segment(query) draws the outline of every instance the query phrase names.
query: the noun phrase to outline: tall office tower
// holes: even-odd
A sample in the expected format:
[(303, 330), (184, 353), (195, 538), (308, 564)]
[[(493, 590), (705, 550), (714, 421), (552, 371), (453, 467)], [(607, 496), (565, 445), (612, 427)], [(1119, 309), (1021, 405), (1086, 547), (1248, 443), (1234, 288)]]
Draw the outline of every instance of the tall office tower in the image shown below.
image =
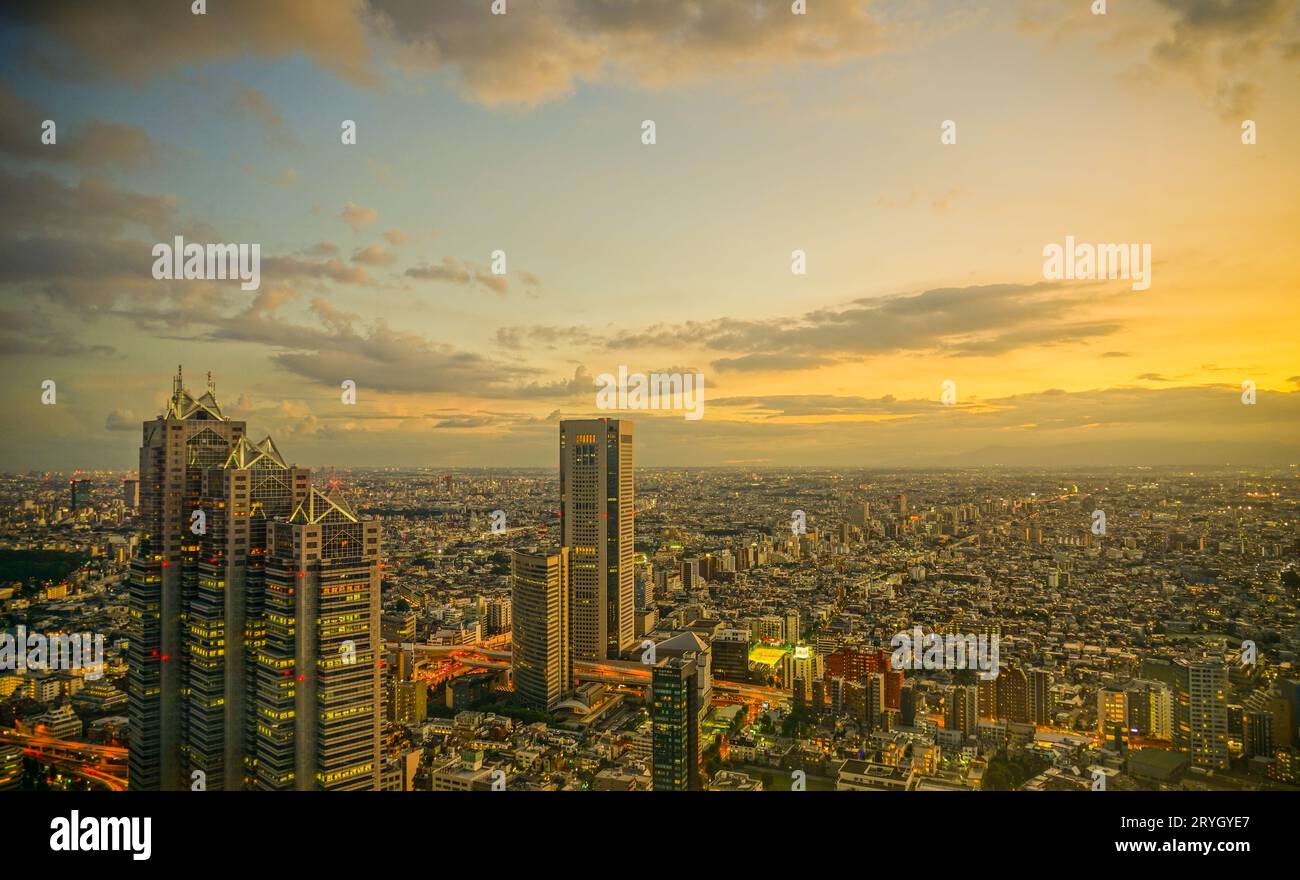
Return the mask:
[(255, 711), (257, 720), (256, 769), (257, 787), (266, 790), (379, 790), (380, 782), (381, 657), (380, 600), (380, 523), (357, 514), (340, 492), (312, 489), (287, 520), (268, 523), (265, 589), (265, 640), (257, 655)]
[(182, 748), (184, 778), (192, 778), (195, 770), (203, 772), (207, 790), (238, 790), (251, 780), (255, 759), (256, 725), (249, 707), (256, 654), (264, 638), (264, 586), (268, 520), (289, 516), (310, 490), (310, 470), (288, 466), (269, 436), (255, 445), (242, 436), (235, 441), (223, 466), (201, 470), (197, 509), (205, 515), (203, 532), (192, 539), (200, 545), (196, 560), (182, 568)]
[(569, 548), (561, 548), (537, 551), (513, 551), (512, 558), (512, 663), (515, 691), (521, 702), (530, 707), (546, 710), (553, 709), (573, 692), (569, 635)]
[(73, 513), (90, 507), (90, 495), (92, 483), (89, 479), (78, 480), (74, 479), (69, 482), (70, 500), (70, 509)]
[(915, 723), (917, 704), (917, 692), (914, 684), (908, 683), (902, 687), (900, 695), (900, 718), (902, 725), (911, 726)]
[(653, 732), (652, 739), (653, 787), (656, 791), (702, 790), (701, 761), (702, 756), (700, 723), (701, 717), (700, 688), (697, 676), (701, 673), (696, 653), (687, 652), (679, 656), (662, 659), (653, 667), (651, 687)]
[(571, 645), (574, 660), (615, 659), (635, 646), (633, 550), (634, 546), (633, 421), (603, 418), (588, 420), (567, 420), (560, 422), (560, 493), (562, 546), (569, 548)]
[(900, 493), (898, 497), (899, 505), (899, 516), (902, 518), (906, 518), (908, 514), (908, 505), (906, 493)]
[(987, 679), (980, 677), (977, 682), (977, 706), (979, 718), (996, 719), (998, 715), (998, 678)]
[(509, 632), (512, 628), (512, 605), (511, 600), (504, 597), (497, 597), (488, 602), (487, 613), (490, 631), (494, 634)]
[(1053, 674), (1049, 669), (1036, 668), (1031, 670), (1029, 674), (1030, 695), (1030, 721), (1036, 725), (1045, 726), (1053, 723), (1054, 705), (1052, 692), (1053, 680)]
[(868, 503), (851, 505), (849, 509), (849, 520), (850, 524), (863, 529), (870, 521), (870, 508)]
[(714, 635), (711, 641), (714, 670), (720, 678), (736, 682), (745, 682), (749, 680), (749, 654), (750, 632), (744, 629), (731, 628), (721, 630)]
[(680, 577), (683, 590), (690, 591), (699, 589), (701, 584), (700, 561), (699, 557), (690, 557), (680, 561)]
[(634, 604), (637, 611), (642, 611), (652, 606), (654, 602), (654, 583), (655, 573), (651, 564), (647, 563), (636, 568), (634, 587)]
[(883, 673), (869, 673), (863, 681), (866, 688), (867, 710), (866, 720), (870, 730), (874, 731), (885, 730), (885, 677)]
[(1029, 686), (1028, 679), (1022, 667), (1013, 664), (1001, 671), (997, 679), (997, 718), (1004, 720), (1026, 724), (1029, 720)]
[(790, 609), (786, 611), (785, 618), (784, 637), (786, 642), (793, 644), (797, 644), (801, 636), (800, 619), (798, 609)]
[(1227, 732), (1228, 724), (1227, 696), (1228, 686), (1227, 666), (1222, 661), (1207, 659), (1178, 662), (1179, 690), (1175, 714), (1175, 747), (1189, 754), (1193, 765), (1214, 768), (1226, 768), (1228, 764)]
[(140, 495), (139, 494), (139, 480), (125, 479), (122, 485), (122, 497), (123, 503), (127, 510), (134, 511), (138, 508)]
[(901, 670), (887, 669), (883, 672), (885, 686), (885, 709), (901, 710), (901, 694), (904, 681), (904, 672)]
[(975, 733), (977, 726), (977, 690), (975, 686), (956, 685), (948, 689), (947, 699), (945, 727), (954, 730), (958, 730), (967, 735)]
[(129, 584), (128, 714), (130, 743), (129, 762), (130, 787), (136, 790), (188, 790), (191, 782), (182, 775), (181, 745), (182, 741), (182, 567), (187, 561), (192, 564), (199, 550), (190, 512), (198, 508), (201, 471), (224, 464), (234, 443), (244, 435), (245, 423), (224, 418), (210, 384), (205, 394), (197, 398), (184, 388), (179, 368), (164, 412), (152, 421), (143, 423), (143, 440), (139, 457), (140, 530), (136, 553), (131, 562)]

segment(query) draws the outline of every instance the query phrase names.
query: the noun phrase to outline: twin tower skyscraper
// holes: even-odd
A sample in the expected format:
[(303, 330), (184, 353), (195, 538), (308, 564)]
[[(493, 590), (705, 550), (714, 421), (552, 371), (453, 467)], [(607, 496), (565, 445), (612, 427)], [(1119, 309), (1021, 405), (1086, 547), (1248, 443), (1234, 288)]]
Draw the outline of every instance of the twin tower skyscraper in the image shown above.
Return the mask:
[(139, 469), (140, 535), (129, 578), (128, 692), (130, 785), (133, 790), (378, 789), (380, 777), (380, 523), (359, 515), (333, 483), (324, 491), (311, 485), (310, 471), (288, 465), (270, 437), (250, 443), (244, 423), (223, 416), (210, 379), (205, 393), (196, 397), (184, 387), (179, 369), (164, 413), (144, 424)]
[(553, 709), (573, 691), (573, 662), (617, 659), (635, 647), (634, 500), (633, 459), (634, 423), (628, 420), (603, 418), (560, 421), (560, 547), (535, 551), (515, 551), (512, 564), (512, 662), (516, 692), (524, 703), (542, 709)]

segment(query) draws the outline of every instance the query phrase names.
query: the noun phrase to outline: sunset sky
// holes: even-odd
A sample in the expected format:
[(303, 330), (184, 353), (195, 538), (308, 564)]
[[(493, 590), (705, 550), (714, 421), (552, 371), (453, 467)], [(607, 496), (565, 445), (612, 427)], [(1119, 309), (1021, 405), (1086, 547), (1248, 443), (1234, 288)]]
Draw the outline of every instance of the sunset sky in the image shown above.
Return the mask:
[[(1090, 14), (1091, 0), (968, 2), (809, 0), (807, 16), (791, 16), (789, 0), (508, 0), (507, 15), (490, 15), (490, 0), (211, 0), (203, 17), (178, 0), (104, 0), (90, 5), (48, 1), (0, 13), (0, 347), (6, 420), (0, 470), (134, 467), (142, 421), (158, 415), (178, 363), (196, 392), (212, 370), (224, 409), (301, 465), (554, 466), (558, 418), (618, 414), (638, 420), (638, 465), (872, 466), (1178, 464), (1300, 463), (1300, 3), (1295, 0), (1111, 0), (1106, 16)], [(593, 378), (625, 364), (632, 372), (677, 369), (705, 374), (706, 414), (596, 412)], [(261, 290), (242, 291), (237, 281), (155, 281), (150, 248), (179, 234), (191, 241), (261, 244)], [(1044, 280), (1042, 249), (1071, 235), (1082, 242), (1151, 244), (1153, 284)], [(57, 380), (58, 404), (41, 406), (41, 380)], [(357, 405), (340, 403), (341, 380), (357, 382)], [(357, 145), (339, 143), (342, 121), (356, 120)], [(791, 274), (792, 250), (807, 251), (808, 274)], [(497, 248), (509, 259), (504, 278), (487, 269)], [(40, 143), (44, 119), (57, 122), (58, 144)], [(1257, 383), (1257, 405), (1241, 405), (1242, 381)], [(957, 144), (940, 144), (942, 121), (956, 122)], [(957, 405), (939, 403), (944, 380), (956, 382)], [(641, 143), (642, 120), (656, 122), (657, 144)], [(1241, 143), (1245, 119), (1256, 122), (1258, 143)]]

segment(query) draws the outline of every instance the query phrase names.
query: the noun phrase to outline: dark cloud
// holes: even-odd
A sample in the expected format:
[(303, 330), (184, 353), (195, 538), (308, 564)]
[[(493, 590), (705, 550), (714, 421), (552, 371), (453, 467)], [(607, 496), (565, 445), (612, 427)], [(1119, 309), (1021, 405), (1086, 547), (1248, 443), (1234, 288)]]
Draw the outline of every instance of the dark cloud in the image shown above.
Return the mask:
[(142, 420), (136, 418), (133, 412), (128, 410), (115, 409), (108, 414), (105, 425), (106, 430), (118, 432), (132, 432), (139, 431)]
[(1114, 334), (1121, 328), (1117, 323), (1068, 320), (1069, 316), (1096, 303), (1101, 298), (1097, 288), (1069, 288), (1041, 282), (1033, 285), (1004, 284), (962, 288), (935, 288), (916, 295), (856, 300), (842, 307), (815, 310), (796, 317), (756, 321), (730, 318), (657, 327), (615, 334), (608, 346), (613, 349), (692, 344), (739, 355), (714, 362), (719, 370), (808, 369), (839, 361), (906, 352), (956, 356), (986, 356), (1032, 347), (1078, 342)]
[(45, 72), (84, 80), (106, 75), (135, 80), (176, 69), (241, 58), (275, 58), (304, 53), (322, 66), (358, 83), (371, 84), (378, 79), (370, 67), (371, 56), (362, 0), (339, 0), (323, 4), (314, 0), (279, 0), (274, 4), (256, 0), (222, 0), (208, 3), (207, 15), (192, 15), (190, 2), (167, 0), (97, 0), (92, 4), (71, 0), (44, 0), (38, 3), (9, 3), (0, 8), (0, 22), (30, 30), (25, 51), (27, 59)]
[[(129, 170), (154, 164), (162, 150), (143, 128), (96, 119), (75, 125), (47, 109), (43, 109), (17, 95), (4, 83), (0, 81), (0, 117), (5, 123), (0, 129), (0, 154), (20, 161), (65, 164), (86, 168), (114, 167)], [(55, 122), (56, 143), (48, 145), (42, 142), (43, 124), (46, 119)]]
[(6, 4), (0, 20), (30, 30), (26, 59), (47, 73), (84, 78), (105, 75), (136, 80), (174, 70), (223, 60), (286, 57), (301, 54), (356, 83), (373, 84), (379, 80), (375, 48), (384, 42), (406, 66), (454, 69), (466, 94), (483, 103), (536, 104), (571, 92), (578, 82), (631, 82), (648, 87), (805, 64), (833, 64), (868, 54), (882, 45), (880, 28), (858, 0), (818, 0), (808, 15), (792, 22), (788, 3), (759, 3), (749, 0), (555, 0), (545, 3), (511, 2), (508, 15), (490, 15), (487, 2), (428, 2), (424, 0), (341, 0), (323, 4), (313, 0), (227, 0), (209, 4), (207, 16), (192, 16), (188, 3), (171, 0), (100, 0), (92, 5), (68, 0), (47, 0), (31, 4)]

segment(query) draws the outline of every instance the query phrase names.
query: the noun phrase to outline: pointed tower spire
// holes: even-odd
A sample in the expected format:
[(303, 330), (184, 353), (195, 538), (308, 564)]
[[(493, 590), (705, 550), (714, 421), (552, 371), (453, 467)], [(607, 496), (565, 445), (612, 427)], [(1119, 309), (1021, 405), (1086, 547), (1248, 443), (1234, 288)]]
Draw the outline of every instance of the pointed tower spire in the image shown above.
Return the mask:
[(177, 372), (173, 382), (173, 395), (172, 399), (173, 409), (179, 412), (181, 408), (183, 400), (183, 389), (182, 366), (178, 364)]

